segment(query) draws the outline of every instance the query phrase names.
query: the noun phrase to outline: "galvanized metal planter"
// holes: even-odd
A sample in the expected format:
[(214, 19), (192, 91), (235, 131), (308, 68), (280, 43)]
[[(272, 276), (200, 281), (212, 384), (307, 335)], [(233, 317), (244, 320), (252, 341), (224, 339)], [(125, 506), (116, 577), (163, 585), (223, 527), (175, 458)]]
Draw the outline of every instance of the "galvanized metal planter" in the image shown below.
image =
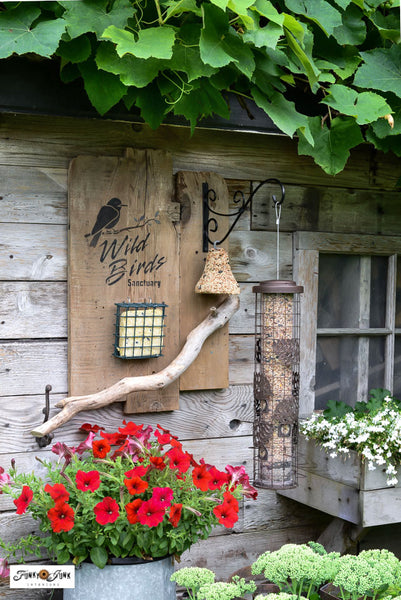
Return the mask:
[(75, 578), (75, 589), (64, 589), (64, 600), (98, 600), (102, 598), (109, 600), (121, 600), (126, 597), (132, 600), (141, 600), (154, 598), (158, 600), (176, 600), (175, 584), (169, 580), (174, 570), (172, 557), (167, 557), (159, 560), (149, 561), (140, 561), (140, 559), (121, 559), (119, 564), (106, 565), (103, 570), (90, 563), (84, 563), (76, 569)]
[(299, 441), (299, 465), (298, 488), (279, 491), (280, 494), (337, 517), (365, 527), (395, 523), (401, 522), (401, 481), (394, 487), (387, 486), (385, 468), (379, 466), (373, 471), (369, 471), (356, 452), (350, 452), (348, 458), (338, 457), (333, 458), (312, 440), (307, 441), (302, 435)]

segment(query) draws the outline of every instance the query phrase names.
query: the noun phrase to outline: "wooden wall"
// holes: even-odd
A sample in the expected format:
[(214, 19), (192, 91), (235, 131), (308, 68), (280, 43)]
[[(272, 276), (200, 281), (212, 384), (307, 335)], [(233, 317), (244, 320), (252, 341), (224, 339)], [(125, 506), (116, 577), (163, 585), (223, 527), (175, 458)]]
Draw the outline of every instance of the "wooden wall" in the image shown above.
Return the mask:
[[(307, 157), (297, 157), (296, 143), (284, 136), (198, 130), (191, 138), (186, 128), (164, 126), (155, 131), (137, 125), (99, 120), (0, 115), (0, 464), (7, 468), (13, 456), (21, 470), (38, 469), (35, 457), (49, 454), (49, 449), (39, 449), (29, 431), (43, 420), (44, 390), (47, 384), (52, 384), (51, 405), (67, 394), (67, 169), (71, 159), (81, 154), (121, 156), (127, 147), (166, 149), (172, 154), (174, 170), (214, 171), (226, 178), (231, 190), (246, 189), (268, 177), (280, 178), (289, 191), (283, 208), (281, 244), (281, 278), (292, 277), (292, 233), (295, 229), (401, 234), (399, 194), (393, 190), (401, 171), (399, 161), (375, 153), (367, 147), (354, 150), (349, 166), (336, 178), (327, 176)], [(221, 467), (227, 464), (242, 464), (252, 473), (253, 364), (254, 298), (251, 290), (253, 282), (276, 277), (274, 219), (270, 200), (264, 194), (258, 194), (251, 211), (241, 219), (230, 240), (230, 254), (233, 271), (241, 286), (241, 308), (230, 324), (230, 387), (216, 392), (189, 392), (181, 394), (179, 411), (161, 414), (137, 415), (133, 419), (154, 425), (159, 422), (179, 435), (190, 451)], [(258, 554), (288, 542), (301, 542), (317, 538), (329, 521), (328, 516), (262, 489), (257, 502), (245, 502), (240, 519), (232, 534), (218, 529), (209, 540), (199, 543), (182, 557), (182, 565), (197, 564), (215, 569), (219, 577), (224, 577), (253, 561)], [(83, 421), (96, 422), (110, 429), (116, 428), (124, 415), (119, 403), (95, 413), (83, 413), (56, 432), (55, 439), (73, 445), (83, 438), (76, 429)], [(5, 540), (33, 530), (28, 516), (14, 516), (10, 500), (0, 495), (0, 534)], [(0, 598), (19, 598), (18, 593), (0, 587)], [(39, 598), (38, 592), (27, 591), (23, 598)]]

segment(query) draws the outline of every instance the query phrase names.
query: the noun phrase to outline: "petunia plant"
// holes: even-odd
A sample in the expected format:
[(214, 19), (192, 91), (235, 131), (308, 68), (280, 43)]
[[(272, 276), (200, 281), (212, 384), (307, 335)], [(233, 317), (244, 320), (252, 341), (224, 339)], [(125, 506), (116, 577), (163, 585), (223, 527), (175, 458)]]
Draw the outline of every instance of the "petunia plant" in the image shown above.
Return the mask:
[(231, 529), (238, 519), (239, 501), (245, 496), (256, 500), (257, 493), (250, 483), (244, 468), (228, 465), (223, 472), (201, 459), (198, 463), (191, 454), (184, 450), (178, 438), (158, 425), (154, 433), (151, 427), (124, 421), (116, 433), (107, 433), (97, 426), (86, 424), (81, 427), (88, 434), (86, 440), (76, 447), (71, 447), (59, 441), (51, 449), (58, 457), (57, 461), (40, 461), (46, 467), (47, 477), (43, 478), (34, 473), (28, 474), (18, 473), (13, 460), (9, 473), (0, 467), (0, 491), (11, 495), (19, 515), (29, 512), (38, 523), (42, 535), (30, 535), (14, 544), (6, 543), (0, 539), (0, 546), (7, 554), (0, 562), (4, 569), (13, 555), (23, 561), (29, 552), (39, 557), (48, 555), (59, 564), (71, 561), (76, 564), (88, 559), (102, 569), (112, 557), (134, 556), (148, 559), (181, 554), (199, 539), (206, 539), (214, 526), (219, 524)]

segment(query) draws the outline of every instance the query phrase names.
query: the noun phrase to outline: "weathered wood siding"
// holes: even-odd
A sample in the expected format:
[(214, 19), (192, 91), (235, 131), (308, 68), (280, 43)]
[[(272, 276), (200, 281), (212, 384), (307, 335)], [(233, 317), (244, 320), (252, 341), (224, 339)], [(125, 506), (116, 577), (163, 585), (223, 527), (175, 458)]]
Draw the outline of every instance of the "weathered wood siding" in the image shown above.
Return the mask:
[[(399, 195), (393, 191), (400, 172), (400, 162), (373, 152), (367, 147), (354, 150), (349, 166), (336, 178), (327, 176), (306, 156), (297, 157), (296, 143), (284, 136), (198, 130), (191, 138), (187, 129), (167, 126), (155, 131), (136, 125), (111, 121), (0, 115), (0, 432), (0, 464), (7, 468), (13, 456), (21, 468), (28, 471), (38, 467), (34, 457), (48, 454), (50, 449), (39, 449), (29, 431), (43, 420), (44, 390), (47, 383), (52, 385), (51, 406), (67, 393), (67, 169), (71, 159), (82, 154), (121, 156), (127, 147), (166, 149), (172, 154), (174, 171), (215, 171), (227, 179), (229, 188), (246, 190), (268, 177), (279, 177), (288, 188), (288, 196), (283, 208), (280, 277), (292, 278), (292, 232), (297, 229), (333, 232), (361, 232), (398, 235), (401, 231)], [(275, 226), (271, 200), (260, 192), (251, 210), (242, 218), (230, 239), (231, 266), (241, 286), (241, 308), (230, 324), (230, 387), (222, 391), (181, 393), (180, 410), (168, 413), (135, 415), (135, 419), (154, 425), (158, 422), (175, 432), (193, 452), (222, 467), (226, 464), (242, 464), (252, 473), (253, 366), (254, 298), (251, 287), (255, 282), (276, 277)], [(183, 556), (181, 565), (197, 564), (210, 567), (223, 577), (248, 564), (263, 550), (277, 548), (284, 543), (306, 541), (317, 537), (330, 520), (327, 515), (262, 489), (257, 502), (245, 502), (240, 519), (232, 534), (218, 529), (210, 539), (198, 544)], [(76, 428), (84, 421), (95, 421), (110, 430), (118, 426), (123, 417), (122, 406), (118, 403), (94, 413), (83, 413), (55, 433), (55, 440), (75, 444), (82, 439)], [(0, 495), (0, 535), (6, 539), (33, 530), (28, 516), (15, 517), (10, 500)], [(1, 588), (0, 597), (19, 598), (18, 593)], [(41, 597), (34, 592), (25, 598)]]

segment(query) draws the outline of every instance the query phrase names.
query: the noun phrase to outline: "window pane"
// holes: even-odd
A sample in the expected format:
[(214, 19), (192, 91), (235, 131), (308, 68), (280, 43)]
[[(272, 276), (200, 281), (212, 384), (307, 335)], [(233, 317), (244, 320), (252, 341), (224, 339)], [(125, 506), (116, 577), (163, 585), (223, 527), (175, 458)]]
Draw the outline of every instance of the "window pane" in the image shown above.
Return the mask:
[(360, 318), (359, 300), (360, 274), (360, 256), (319, 254), (319, 261), (318, 317), (318, 328), (358, 327)]
[(396, 336), (395, 341), (395, 346), (394, 369), (394, 374), (393, 393), (395, 397), (401, 399), (401, 336)]
[(385, 351), (385, 338), (382, 337), (369, 338), (369, 368), (368, 387), (368, 391), (374, 388), (384, 388), (384, 373)]
[(388, 257), (373, 256), (371, 259), (371, 287), (370, 294), (371, 298), (370, 303), (370, 327), (374, 328), (385, 327), (386, 295), (388, 263)]
[(329, 400), (343, 401), (353, 406), (357, 400), (358, 372), (358, 355), (359, 339), (353, 336), (348, 337), (319, 337), (317, 341), (317, 357), (316, 366), (315, 405), (316, 409), (324, 409)]

